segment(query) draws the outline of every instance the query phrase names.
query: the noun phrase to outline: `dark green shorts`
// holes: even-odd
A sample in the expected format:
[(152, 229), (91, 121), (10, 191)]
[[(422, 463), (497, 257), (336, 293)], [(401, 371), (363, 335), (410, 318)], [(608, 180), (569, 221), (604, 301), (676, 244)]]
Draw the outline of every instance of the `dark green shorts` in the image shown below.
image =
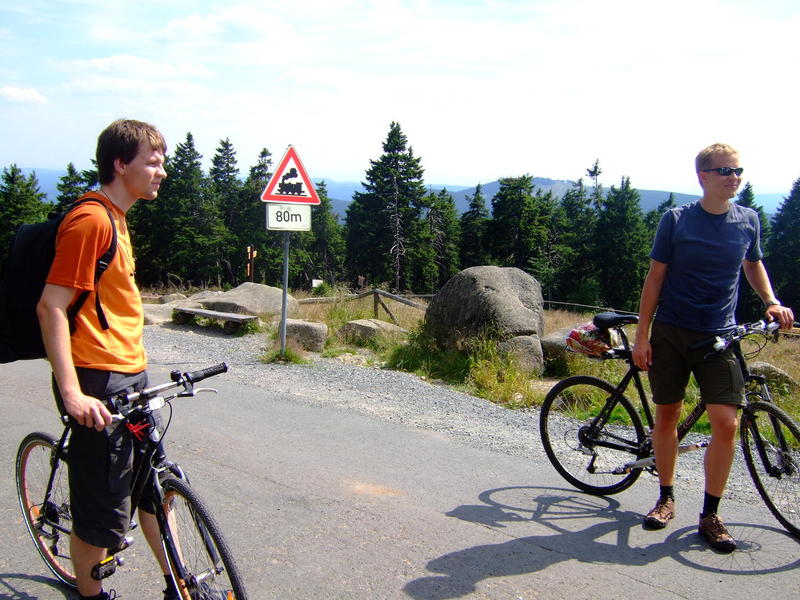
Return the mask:
[(744, 378), (739, 360), (731, 346), (722, 353), (713, 353), (709, 355), (710, 347), (695, 349), (690, 348), (693, 343), (710, 337), (709, 332), (699, 332), (685, 329), (661, 322), (655, 321), (652, 326), (651, 339), (653, 362), (648, 374), (653, 394), (653, 401), (657, 404), (673, 404), (683, 400), (690, 374), (694, 374), (699, 387), (702, 401), (707, 404), (727, 404), (740, 406), (744, 405)]

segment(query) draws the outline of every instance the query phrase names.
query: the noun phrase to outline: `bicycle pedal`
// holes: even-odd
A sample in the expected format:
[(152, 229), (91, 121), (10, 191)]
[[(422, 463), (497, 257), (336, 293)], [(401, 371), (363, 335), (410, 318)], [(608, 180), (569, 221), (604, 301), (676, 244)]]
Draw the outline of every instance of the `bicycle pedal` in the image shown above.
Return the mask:
[(121, 557), (114, 556), (110, 556), (97, 564), (92, 569), (91, 574), (92, 578), (99, 581), (108, 577), (115, 573), (118, 566), (123, 564)]

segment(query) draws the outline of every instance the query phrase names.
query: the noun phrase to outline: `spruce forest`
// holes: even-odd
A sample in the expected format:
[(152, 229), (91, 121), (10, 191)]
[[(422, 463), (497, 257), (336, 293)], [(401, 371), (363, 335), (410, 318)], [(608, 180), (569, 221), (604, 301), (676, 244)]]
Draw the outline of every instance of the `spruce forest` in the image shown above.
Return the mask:
[[(399, 124), (392, 121), (380, 156), (370, 161), (362, 184), (365, 191), (355, 193), (342, 224), (334, 213), (323, 181), (316, 186), (322, 203), (312, 208), (311, 231), (290, 234), (289, 284), (293, 289), (310, 288), (313, 278), (334, 285), (354, 286), (358, 282), (395, 291), (431, 295), (459, 270), (476, 265), (512, 266), (532, 274), (541, 284), (545, 300), (572, 305), (637, 311), (640, 290), (648, 267), (650, 244), (662, 213), (675, 204), (670, 194), (657, 209), (643, 214), (638, 193), (627, 176), (617, 185), (604, 190), (597, 182), (602, 171), (599, 161), (587, 168), (560, 199), (536, 187), (530, 174), (501, 179), (499, 192), (491, 199), (484, 198), (479, 184), (461, 216), (446, 189), (436, 192), (426, 189), (422, 159), (416, 156)], [(136, 252), (137, 280), (143, 288), (233, 286), (248, 280), (281, 286), (283, 255), (283, 234), (265, 229), (265, 208), (259, 197), (271, 175), (272, 155), (265, 147), (245, 177), (239, 167), (235, 149), (228, 139), (221, 140), (206, 174), (191, 133), (167, 155), (167, 174), (156, 201), (137, 203), (128, 214)], [(778, 297), (787, 305), (800, 309), (800, 178), (770, 220), (756, 204), (751, 183), (743, 184), (736, 202), (754, 208), (761, 217), (764, 260)], [(25, 176), (15, 164), (3, 169), (0, 187), (0, 261), (4, 261), (11, 238), (18, 225), (45, 219), (52, 211), (60, 211), (97, 183), (95, 170), (77, 171), (71, 162), (59, 184), (54, 207), (39, 190), (35, 174)], [(740, 287), (739, 320), (761, 318), (761, 304), (746, 284)], [(247, 276), (248, 246), (258, 251), (252, 276)]]

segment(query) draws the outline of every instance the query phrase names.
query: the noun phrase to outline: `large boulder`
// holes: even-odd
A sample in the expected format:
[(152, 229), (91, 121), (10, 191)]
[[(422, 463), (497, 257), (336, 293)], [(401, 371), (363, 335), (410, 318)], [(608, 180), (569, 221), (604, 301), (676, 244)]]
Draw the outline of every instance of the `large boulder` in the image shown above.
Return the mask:
[(501, 348), (509, 351), (516, 356), (518, 364), (530, 372), (541, 373), (543, 365), (540, 337), (544, 330), (543, 299), (539, 282), (520, 269), (489, 266), (480, 266), (466, 269), (452, 277), (436, 295), (427, 310), (425, 318), (427, 327), (441, 347), (462, 347), (465, 341), (481, 335), (490, 334), (503, 342)]
[(304, 350), (315, 352), (323, 352), (328, 332), (328, 326), (323, 323), (304, 321), (306, 320), (287, 319), (286, 324), (286, 335), (287, 339), (292, 341)]
[(404, 329), (396, 325), (377, 319), (361, 319), (352, 321), (346, 323), (339, 328), (338, 335), (342, 338), (357, 343), (364, 343), (370, 340), (385, 336), (399, 336), (408, 333)]
[[(281, 314), (283, 293), (281, 289), (256, 283), (246, 282), (231, 290), (224, 292), (204, 292), (191, 297), (182, 305), (189, 306), (196, 306), (215, 311), (254, 315), (265, 317)], [(299, 303), (290, 295), (287, 300), (287, 318), (299, 314)]]
[(541, 338), (542, 351), (545, 357), (549, 359), (563, 359), (568, 353), (565, 341), (566, 336), (572, 331), (573, 327), (566, 327), (551, 332)]
[(800, 387), (795, 379), (783, 370), (769, 363), (761, 361), (753, 361), (748, 363), (748, 368), (751, 373), (764, 376), (767, 380), (770, 387), (776, 391), (781, 390), (788, 392), (796, 392)]

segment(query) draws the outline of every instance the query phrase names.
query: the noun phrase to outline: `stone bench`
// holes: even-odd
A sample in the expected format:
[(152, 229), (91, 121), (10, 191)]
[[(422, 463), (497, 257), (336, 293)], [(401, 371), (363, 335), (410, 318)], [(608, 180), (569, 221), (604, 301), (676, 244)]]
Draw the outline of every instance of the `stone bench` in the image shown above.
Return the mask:
[(179, 324), (185, 324), (189, 322), (193, 316), (197, 316), (223, 322), (223, 331), (227, 334), (231, 334), (235, 333), (241, 328), (242, 324), (252, 321), (258, 318), (257, 316), (244, 314), (224, 312), (204, 309), (200, 308), (180, 307), (173, 308), (173, 321)]

